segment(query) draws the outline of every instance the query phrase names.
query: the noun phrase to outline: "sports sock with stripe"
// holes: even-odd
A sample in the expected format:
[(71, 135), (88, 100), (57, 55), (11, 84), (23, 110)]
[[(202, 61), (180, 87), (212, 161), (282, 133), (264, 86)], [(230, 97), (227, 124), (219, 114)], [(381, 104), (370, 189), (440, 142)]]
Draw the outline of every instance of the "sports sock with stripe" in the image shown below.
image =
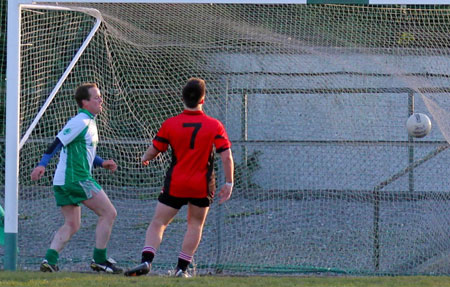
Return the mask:
[(182, 270), (182, 271), (186, 271), (193, 258), (194, 257), (186, 254), (187, 253), (181, 252), (180, 253), (178, 259), (177, 269), (178, 268)]
[(156, 249), (151, 246), (145, 246), (142, 251), (141, 263), (147, 262), (150, 263), (153, 261), (154, 256), (156, 252)]

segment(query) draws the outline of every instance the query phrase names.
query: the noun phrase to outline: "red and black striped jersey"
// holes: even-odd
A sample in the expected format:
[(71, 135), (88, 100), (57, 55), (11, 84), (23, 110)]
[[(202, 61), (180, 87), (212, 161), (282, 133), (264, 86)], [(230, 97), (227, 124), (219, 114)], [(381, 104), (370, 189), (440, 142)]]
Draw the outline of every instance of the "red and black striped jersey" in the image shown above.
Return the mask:
[(159, 152), (165, 152), (170, 144), (172, 151), (172, 162), (166, 176), (163, 191), (172, 196), (186, 198), (203, 198), (209, 196), (213, 196), (215, 191), (214, 160), (213, 145), (218, 153), (222, 152), (232, 147), (224, 127), (220, 121), (207, 115), (202, 111), (194, 111), (184, 110), (182, 113), (165, 121), (158, 132), (153, 141), (153, 145)]

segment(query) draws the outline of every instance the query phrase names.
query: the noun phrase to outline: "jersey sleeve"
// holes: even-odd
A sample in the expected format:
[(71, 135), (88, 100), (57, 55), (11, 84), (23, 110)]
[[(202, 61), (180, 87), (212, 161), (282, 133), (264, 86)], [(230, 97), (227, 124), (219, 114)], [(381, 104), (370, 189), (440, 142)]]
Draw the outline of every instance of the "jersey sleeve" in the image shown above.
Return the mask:
[(218, 124), (219, 123), (217, 131), (217, 135), (216, 133), (214, 140), (214, 143), (216, 150), (217, 153), (220, 153), (230, 148), (231, 148), (231, 143), (228, 138), (228, 136), (224, 127), (222, 123), (219, 120)]
[(46, 167), (53, 156), (61, 149), (63, 145), (59, 139), (57, 136), (53, 143), (49, 146), (38, 165), (38, 166), (42, 166)]
[(153, 147), (157, 149), (158, 151), (163, 152), (167, 151), (169, 143), (169, 130), (167, 122), (164, 122), (161, 127), (157, 134), (154, 138), (152, 142), (153, 143)]
[(86, 121), (76, 117), (74, 117), (67, 122), (63, 129), (59, 132), (57, 136), (63, 145), (66, 146), (74, 140), (88, 125), (88, 121)]

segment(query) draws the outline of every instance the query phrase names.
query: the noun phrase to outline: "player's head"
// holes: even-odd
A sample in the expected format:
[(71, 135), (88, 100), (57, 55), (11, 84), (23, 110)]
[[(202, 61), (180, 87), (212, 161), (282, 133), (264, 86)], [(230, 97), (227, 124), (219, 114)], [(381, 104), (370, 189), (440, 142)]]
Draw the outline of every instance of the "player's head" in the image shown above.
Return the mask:
[(187, 108), (196, 108), (198, 105), (203, 103), (203, 100), (206, 93), (206, 86), (205, 81), (199, 78), (190, 78), (184, 87), (182, 91), (183, 100)]
[(91, 113), (95, 115), (102, 111), (102, 105), (103, 101), (99, 90), (97, 84), (93, 83), (84, 83), (78, 87), (75, 93), (75, 99), (79, 107), (87, 110)]

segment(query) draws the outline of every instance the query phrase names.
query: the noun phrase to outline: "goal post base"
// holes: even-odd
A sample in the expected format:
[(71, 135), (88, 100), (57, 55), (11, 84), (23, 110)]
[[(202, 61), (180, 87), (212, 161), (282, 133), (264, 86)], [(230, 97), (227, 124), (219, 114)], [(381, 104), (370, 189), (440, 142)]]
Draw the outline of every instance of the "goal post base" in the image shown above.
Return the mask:
[(4, 268), (5, 270), (14, 271), (17, 269), (17, 242), (18, 242), (17, 238), (17, 233), (5, 233), (5, 247), (4, 264)]

